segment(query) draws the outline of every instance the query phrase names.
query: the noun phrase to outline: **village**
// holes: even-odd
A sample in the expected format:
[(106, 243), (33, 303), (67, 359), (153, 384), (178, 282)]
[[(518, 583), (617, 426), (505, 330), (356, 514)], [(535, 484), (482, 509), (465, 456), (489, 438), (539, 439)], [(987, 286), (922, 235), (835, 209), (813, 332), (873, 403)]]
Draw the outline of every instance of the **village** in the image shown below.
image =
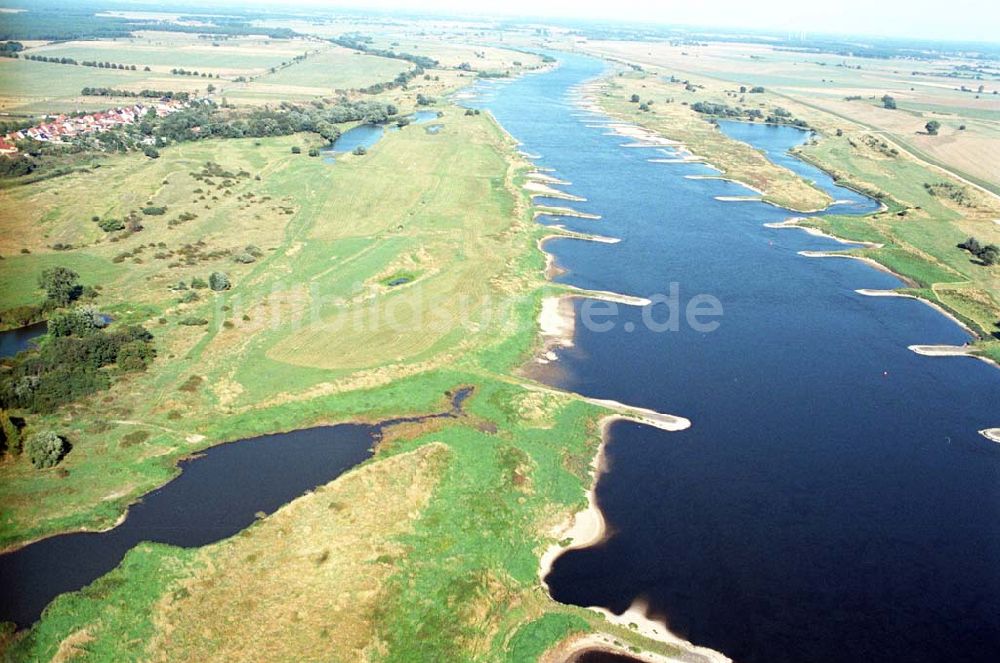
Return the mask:
[(139, 122), (152, 110), (159, 117), (167, 116), (186, 107), (193, 102), (162, 98), (157, 101), (149, 103), (137, 103), (131, 106), (115, 108), (110, 110), (80, 115), (67, 115), (63, 114), (49, 118), (44, 122), (35, 126), (11, 132), (0, 138), (0, 155), (13, 155), (18, 153), (17, 141), (31, 139), (43, 142), (60, 143), (79, 136), (98, 133)]

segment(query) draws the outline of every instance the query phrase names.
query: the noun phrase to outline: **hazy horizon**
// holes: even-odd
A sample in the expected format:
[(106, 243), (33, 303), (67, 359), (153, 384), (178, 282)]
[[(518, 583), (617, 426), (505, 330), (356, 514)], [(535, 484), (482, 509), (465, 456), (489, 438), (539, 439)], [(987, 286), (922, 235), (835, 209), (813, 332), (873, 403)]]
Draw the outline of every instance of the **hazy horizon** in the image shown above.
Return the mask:
[[(271, 8), (287, 12), (299, 7), (306, 9), (343, 9), (378, 12), (402, 11), (423, 14), (447, 14), (459, 16), (485, 16), (656, 24), (660, 26), (688, 26), (794, 34), (854, 35), (875, 37), (1000, 43), (995, 29), (1000, 22), (1000, 5), (990, 5), (980, 0), (957, 0), (946, 5), (928, 0), (879, 4), (863, 0), (843, 0), (835, 4), (817, 4), (778, 0), (767, 8), (733, 0), (716, 0), (710, 3), (693, 3), (676, 0), (620, 0), (614, 3), (581, 3), (574, 0), (483, 0), (472, 7), (462, 0), (422, 0), (418, 3), (404, 0), (294, 0), (288, 3), (277, 3), (272, 0), (210, 0), (206, 3), (180, 2), (166, 3), (149, 0), (126, 0), (125, 4), (148, 7), (189, 6), (205, 10), (215, 6), (229, 6)], [(0, 6), (30, 4), (0, 1)]]

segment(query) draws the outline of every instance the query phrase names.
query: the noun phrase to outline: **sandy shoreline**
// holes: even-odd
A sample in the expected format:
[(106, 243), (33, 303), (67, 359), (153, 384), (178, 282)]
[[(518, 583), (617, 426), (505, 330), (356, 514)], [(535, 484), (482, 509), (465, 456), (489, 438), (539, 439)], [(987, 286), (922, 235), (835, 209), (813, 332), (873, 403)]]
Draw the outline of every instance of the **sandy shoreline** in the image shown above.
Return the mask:
[[(822, 231), (812, 227), (799, 225), (799, 221), (804, 220), (804, 217), (791, 217), (783, 221), (763, 224), (764, 227), (774, 229), (795, 229), (800, 230), (814, 236), (830, 239), (839, 243), (847, 245), (853, 245), (871, 248), (881, 248), (883, 244), (872, 242), (848, 240)], [(897, 274), (896, 276), (902, 280), (904, 279)]]
[(1000, 443), (1000, 427), (996, 428), (992, 428), (984, 429), (978, 431), (980, 435), (996, 443)]
[(930, 307), (951, 320), (969, 334), (975, 338), (980, 336), (965, 323), (956, 316), (938, 304), (921, 297), (907, 293), (903, 293), (892, 290), (862, 289), (858, 289), (854, 291), (861, 295), (871, 297), (893, 297), (906, 298), (916, 300)]
[(579, 218), (591, 220), (599, 220), (603, 217), (599, 215), (583, 212), (571, 208), (544, 206), (536, 206), (533, 214), (534, 218), (541, 216), (557, 216)]
[(884, 265), (868, 257), (839, 252), (813, 251), (806, 250), (797, 252), (801, 256), (812, 258), (830, 258), (851, 259), (863, 262), (877, 270), (891, 275), (903, 282), (908, 287), (914, 288), (919, 286), (915, 281), (893, 271)]
[[(691, 425), (687, 419), (622, 404), (620, 402), (586, 398), (588, 402), (611, 408), (640, 413), (636, 415), (622, 413), (605, 416), (600, 421), (601, 442), (591, 465), (592, 483), (586, 494), (587, 507), (575, 514), (568, 525), (552, 534), (556, 541), (541, 554), (539, 566), (539, 578), (544, 588), (550, 590), (545, 581), (556, 559), (565, 552), (589, 547), (604, 541), (608, 535), (607, 524), (596, 502), (596, 485), (606, 468), (605, 453), (610, 425), (617, 421), (628, 420), (672, 431), (687, 429)], [(667, 624), (648, 617), (646, 607), (641, 601), (637, 601), (619, 616), (602, 607), (592, 605), (588, 608), (602, 615), (608, 622), (630, 630), (652, 640), (675, 646), (684, 650), (684, 661), (699, 660), (708, 663), (728, 663), (731, 659), (714, 650), (696, 646), (670, 632)], [(599, 634), (588, 634), (570, 652), (560, 648), (559, 658), (553, 660), (566, 661), (573, 652), (591, 648), (609, 648), (640, 660), (654, 662), (679, 660), (649, 652), (640, 655), (614, 647)]]
[(570, 201), (573, 202), (586, 202), (586, 198), (558, 190), (541, 181), (529, 180), (523, 184), (524, 190), (528, 191), (532, 198), (537, 197), (545, 197)]

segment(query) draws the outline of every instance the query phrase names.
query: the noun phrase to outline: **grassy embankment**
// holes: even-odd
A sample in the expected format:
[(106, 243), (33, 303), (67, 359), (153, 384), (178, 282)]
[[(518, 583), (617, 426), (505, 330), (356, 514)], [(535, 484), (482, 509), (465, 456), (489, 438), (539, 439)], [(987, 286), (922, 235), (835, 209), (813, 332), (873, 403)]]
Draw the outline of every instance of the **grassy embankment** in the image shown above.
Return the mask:
[[(474, 384), (466, 417), (396, 430), (371, 461), (226, 541), (192, 551), (146, 544), (131, 552), (119, 568), (82, 591), (60, 597), (7, 654), (13, 660), (43, 660), (73, 654), (84, 660), (168, 658), (298, 660), (330, 655), (341, 660), (530, 660), (571, 633), (598, 630), (661, 652), (672, 648), (646, 641), (590, 612), (553, 603), (537, 581), (538, 555), (583, 501), (599, 433), (593, 420), (604, 411), (570, 396), (536, 390), (512, 373), (538, 342), (534, 317), (547, 285), (536, 241), (553, 230), (534, 224), (523, 194), (513, 188), (525, 163), (512, 168), (513, 145), (486, 116), (467, 117), (451, 107), (435, 136), (416, 126), (390, 134), (365, 157), (343, 156), (333, 165), (289, 152), (303, 137), (211, 142), (167, 147), (157, 161), (134, 155), (112, 157), (101, 169), (1, 192), (7, 243), (3, 248), (4, 306), (37, 298), (32, 279), (45, 265), (66, 264), (80, 271), (84, 282), (104, 284), (99, 302), (121, 322), (145, 322), (155, 331), (160, 356), (148, 372), (33, 424), (66, 432), (75, 447), (56, 470), (37, 471), (22, 458), (0, 466), (5, 543), (69, 529), (110, 525), (129, 502), (173, 476), (176, 459), (223, 440), (323, 423), (441, 410), (448, 389)], [(148, 200), (168, 206), (168, 215), (147, 219), (144, 231), (112, 243), (89, 219), (91, 215), (120, 215)], [(231, 273), (234, 289), (182, 305), (167, 285), (218, 269)], [(424, 317), (403, 313), (402, 328), (371, 317), (363, 328), (323, 328), (340, 314), (375, 311), (423, 311)], [(241, 266), (215, 251), (238, 250), (250, 240), (265, 252), (258, 262)], [(208, 160), (241, 177), (192, 179)], [(192, 260), (170, 268), (184, 244), (204, 243)], [(189, 314), (212, 320), (206, 328), (178, 325)], [(443, 311), (469, 320), (462, 326), (437, 324)], [(416, 280), (390, 289), (385, 280), (402, 272)], [(167, 222), (187, 210), (199, 217), (171, 228)], [(45, 247), (56, 240), (80, 247), (60, 253)], [(325, 300), (313, 319), (308, 297)], [(135, 443), (125, 436), (137, 430), (150, 435)]]
[[(869, 257), (916, 284), (900, 291), (937, 303), (963, 321), (980, 336), (974, 351), (1000, 361), (1000, 266), (985, 267), (956, 245), (972, 235), (984, 243), (1000, 244), (1000, 200), (909, 154), (905, 145), (843, 118), (780, 93), (737, 94), (738, 84), (709, 75), (691, 74), (692, 69), (675, 71), (678, 79), (690, 80), (698, 89), (688, 92), (682, 84), (662, 81), (671, 71), (657, 68), (655, 72), (615, 78), (608, 86), (610, 95), (598, 98), (603, 107), (673, 138), (680, 136), (680, 127), (702, 124), (701, 132), (708, 132), (708, 122), (677, 102), (711, 101), (761, 110), (781, 106), (820, 132), (820, 138), (796, 150), (803, 158), (833, 174), (840, 182), (882, 198), (888, 210), (862, 217), (835, 215), (808, 218), (800, 222), (845, 239), (876, 243), (884, 246), (850, 250), (854, 254)], [(654, 102), (649, 113), (641, 112), (627, 100), (633, 92)], [(700, 153), (717, 166), (723, 157), (712, 158), (718, 146), (707, 144)], [(672, 125), (653, 119), (658, 114), (671, 118)], [(685, 66), (698, 67), (698, 59), (685, 59)], [(945, 184), (933, 193), (924, 186)], [(672, 97), (675, 103), (662, 103)]]

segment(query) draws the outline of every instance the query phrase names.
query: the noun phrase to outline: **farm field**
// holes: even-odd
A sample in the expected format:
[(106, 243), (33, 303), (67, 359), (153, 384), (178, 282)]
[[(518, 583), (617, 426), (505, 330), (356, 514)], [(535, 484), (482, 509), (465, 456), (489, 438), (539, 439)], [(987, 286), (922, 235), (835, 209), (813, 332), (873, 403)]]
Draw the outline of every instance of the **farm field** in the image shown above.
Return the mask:
[[(767, 87), (774, 95), (809, 106), (868, 131), (881, 132), (921, 156), (1000, 194), (1000, 178), (990, 159), (1000, 148), (1000, 125), (994, 115), (1000, 108), (1000, 79), (979, 81), (945, 76), (964, 62), (947, 60), (932, 61), (890, 60), (781, 51), (765, 46), (746, 44), (713, 44), (702, 46), (674, 46), (664, 43), (622, 42), (590, 42), (584, 47), (588, 51), (663, 69), (664, 73)], [(939, 136), (927, 136), (922, 126), (933, 118), (943, 125)], [(880, 99), (885, 93), (896, 98), (897, 110), (882, 109)], [(863, 98), (846, 102), (848, 96), (859, 96)], [(981, 83), (984, 87), (982, 94), (975, 91)], [(971, 90), (963, 93), (959, 88), (964, 85)]]
[(30, 50), (31, 54), (49, 57), (69, 57), (78, 61), (93, 60), (149, 67), (161, 72), (176, 68), (194, 69), (226, 75), (263, 72), (317, 47), (303, 40), (275, 40), (264, 38), (242, 38), (217, 41), (191, 39), (187, 34), (177, 37), (175, 33), (148, 32), (137, 38), (96, 41), (78, 41), (41, 46)]
[(305, 99), (333, 95), (336, 90), (345, 91), (395, 79), (397, 75), (414, 67), (408, 62), (369, 55), (363, 55), (339, 46), (332, 46), (308, 56), (305, 60), (260, 76), (246, 84), (225, 85), (223, 89), (227, 100), (247, 104), (254, 101), (275, 103), (285, 100)]

